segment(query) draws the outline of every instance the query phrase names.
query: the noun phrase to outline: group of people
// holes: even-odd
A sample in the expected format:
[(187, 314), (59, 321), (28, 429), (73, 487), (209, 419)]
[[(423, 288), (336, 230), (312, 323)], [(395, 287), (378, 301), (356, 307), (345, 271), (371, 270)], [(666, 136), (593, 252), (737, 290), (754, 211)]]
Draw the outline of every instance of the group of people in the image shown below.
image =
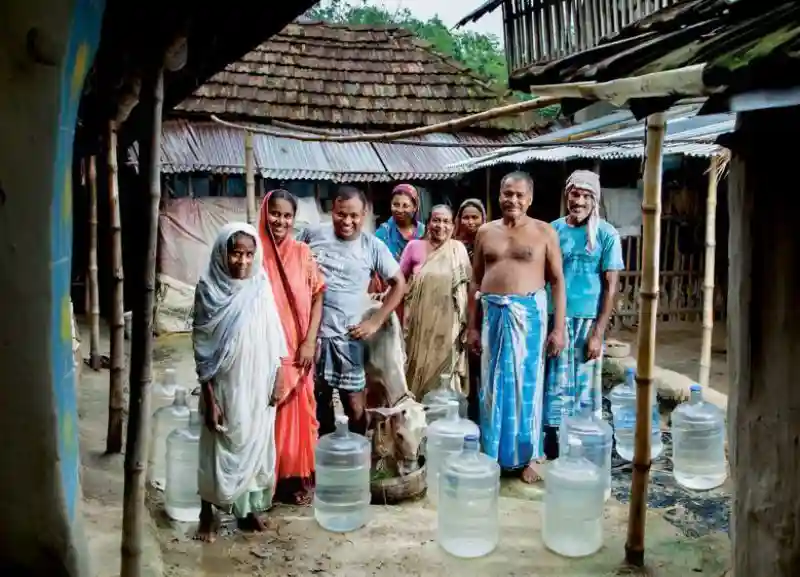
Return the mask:
[(408, 183), (395, 186), (391, 201), (392, 217), (373, 234), (362, 232), (368, 206), (362, 190), (342, 185), (334, 195), (330, 224), (292, 234), (298, 202), (285, 190), (271, 191), (263, 201), (258, 228), (240, 222), (222, 228), (196, 290), (193, 341), (204, 421), (198, 479), (202, 507), (198, 537), (209, 541), (215, 537), (215, 508), (233, 513), (243, 530), (263, 530), (262, 513), (276, 500), (307, 505), (313, 492), (316, 438), (334, 430), (333, 389), (337, 390), (351, 430), (363, 434), (369, 429), (366, 408), (365, 342), (395, 313), (404, 328), (407, 384), (417, 401), (443, 381), (469, 398), (469, 416), (480, 425), (483, 450), (507, 470), (518, 470), (527, 483), (538, 480), (544, 460), (557, 456), (557, 429), (562, 418), (584, 408), (600, 412), (600, 362), (622, 260), (619, 234), (599, 216), (600, 182), (595, 172), (575, 171), (565, 186), (568, 215), (550, 224), (526, 216), (533, 196), (533, 180), (523, 172), (510, 173), (501, 181), (499, 202), (502, 218), (489, 222), (481, 200), (468, 199), (455, 211), (445, 204), (432, 207), (426, 223), (420, 222), (418, 191)]

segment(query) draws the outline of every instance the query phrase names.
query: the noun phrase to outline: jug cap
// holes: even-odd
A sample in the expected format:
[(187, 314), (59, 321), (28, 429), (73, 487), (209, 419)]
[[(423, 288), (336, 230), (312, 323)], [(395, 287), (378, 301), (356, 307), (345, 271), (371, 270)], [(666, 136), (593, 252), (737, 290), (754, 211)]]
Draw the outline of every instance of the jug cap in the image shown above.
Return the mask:
[(637, 370), (633, 367), (627, 367), (625, 370), (625, 375), (635, 375), (636, 371)]
[(340, 424), (346, 425), (349, 423), (349, 419), (347, 415), (345, 414), (337, 414), (335, 417), (335, 424), (339, 425)]
[(693, 383), (689, 388), (690, 391), (694, 392), (698, 392), (702, 390), (702, 389), (701, 385), (697, 383)]

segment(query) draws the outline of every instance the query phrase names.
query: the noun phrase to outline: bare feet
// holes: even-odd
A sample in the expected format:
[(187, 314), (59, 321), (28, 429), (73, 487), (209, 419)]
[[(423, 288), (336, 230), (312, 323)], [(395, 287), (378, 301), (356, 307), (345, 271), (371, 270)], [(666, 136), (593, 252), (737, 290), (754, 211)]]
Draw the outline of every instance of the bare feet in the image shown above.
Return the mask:
[(216, 521), (213, 511), (210, 504), (203, 502), (201, 509), (199, 524), (194, 539), (199, 540), (205, 543), (212, 543), (216, 540), (217, 534), (215, 527)]
[(524, 483), (531, 484), (537, 483), (543, 480), (543, 473), (546, 466), (546, 459), (531, 461), (528, 466), (525, 467), (522, 473), (521, 477)]
[(258, 515), (251, 514), (251, 524), (253, 532), (262, 532), (266, 531), (268, 527), (264, 518)]
[(237, 519), (237, 525), (240, 530), (248, 532), (263, 532), (267, 530), (266, 522), (259, 516), (251, 513), (242, 519)]
[(294, 493), (294, 498), (296, 506), (307, 506), (311, 505), (313, 498), (313, 493), (308, 490), (301, 490)]

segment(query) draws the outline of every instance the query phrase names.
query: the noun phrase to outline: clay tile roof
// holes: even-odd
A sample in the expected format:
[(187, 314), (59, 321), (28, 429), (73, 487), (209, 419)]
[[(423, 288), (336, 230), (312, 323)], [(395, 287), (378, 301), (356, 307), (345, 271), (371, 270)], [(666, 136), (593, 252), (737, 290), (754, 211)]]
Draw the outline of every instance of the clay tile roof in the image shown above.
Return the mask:
[[(398, 128), (427, 125), (482, 111), (507, 101), (485, 81), (452, 59), (438, 53), (427, 43), (400, 27), (336, 25), (313, 22), (295, 22), (214, 76), (177, 107), (177, 111), (240, 117), (274, 119), (288, 122), (358, 128), (393, 127)], [(525, 129), (520, 120), (512, 117), (499, 120), (483, 127), (510, 130)]]

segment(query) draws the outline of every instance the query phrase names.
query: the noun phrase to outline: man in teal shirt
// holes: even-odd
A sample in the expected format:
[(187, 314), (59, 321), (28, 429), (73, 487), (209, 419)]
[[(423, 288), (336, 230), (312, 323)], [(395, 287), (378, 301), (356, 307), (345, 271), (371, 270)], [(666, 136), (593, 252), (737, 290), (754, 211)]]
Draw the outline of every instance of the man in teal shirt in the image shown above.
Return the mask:
[(619, 271), (624, 269), (619, 232), (599, 215), (601, 192), (599, 176), (591, 171), (577, 170), (568, 178), (565, 189), (568, 215), (551, 223), (558, 234), (562, 255), (567, 304), (566, 309), (566, 346), (560, 354), (547, 360), (544, 415), (545, 435), (545, 448), (549, 458), (557, 457), (557, 438), (554, 434), (564, 417), (574, 415), (586, 406), (597, 416), (602, 416), (602, 388), (601, 375), (604, 337), (613, 311), (613, 303), (618, 284)]

